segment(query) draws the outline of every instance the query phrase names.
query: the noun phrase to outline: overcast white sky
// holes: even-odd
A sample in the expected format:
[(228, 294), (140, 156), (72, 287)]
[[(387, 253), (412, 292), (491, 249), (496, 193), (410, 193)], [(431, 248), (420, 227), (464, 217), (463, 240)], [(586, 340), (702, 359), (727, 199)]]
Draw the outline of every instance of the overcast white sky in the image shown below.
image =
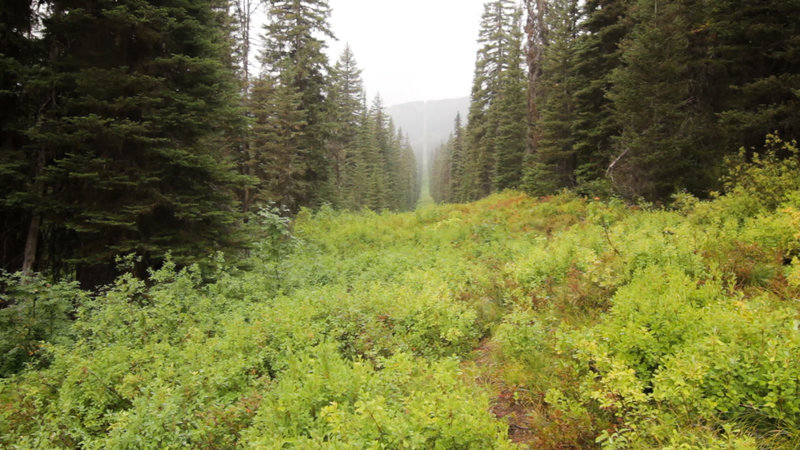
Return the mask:
[(350, 44), (360, 68), (369, 96), (373, 97), (379, 91), (386, 106), (420, 100), (434, 100), (469, 96), (477, 47), (476, 43), (484, 0), (328, 0), (332, 11), (330, 22), (332, 30), (339, 40), (329, 46), (330, 60), (335, 64), (346, 42)]

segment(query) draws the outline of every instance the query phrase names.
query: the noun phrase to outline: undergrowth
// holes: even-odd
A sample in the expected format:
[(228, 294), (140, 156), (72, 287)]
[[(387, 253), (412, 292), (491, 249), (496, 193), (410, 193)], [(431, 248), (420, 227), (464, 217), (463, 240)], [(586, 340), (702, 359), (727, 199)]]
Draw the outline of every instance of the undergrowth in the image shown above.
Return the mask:
[[(616, 200), (587, 199), (568, 193), (536, 199), (511, 191), (467, 205), (428, 206), (409, 214), (303, 211), (290, 225), (272, 208), (260, 213), (262, 236), (246, 263), (213, 256), (207, 264), (179, 269), (169, 263), (143, 281), (127, 274), (98, 294), (81, 293), (75, 285), (3, 276), (0, 400), (0, 447), (9, 448), (447, 448), (576, 447), (641, 448), (793, 448), (800, 444), (800, 188), (794, 145), (771, 138), (765, 153), (749, 161), (732, 159), (726, 194), (705, 202), (681, 193), (669, 207), (631, 206)], [(505, 418), (496, 417), (498, 401), (523, 416), (524, 438), (516, 435)], [(484, 349), (482, 359), (470, 362), (475, 348)]]

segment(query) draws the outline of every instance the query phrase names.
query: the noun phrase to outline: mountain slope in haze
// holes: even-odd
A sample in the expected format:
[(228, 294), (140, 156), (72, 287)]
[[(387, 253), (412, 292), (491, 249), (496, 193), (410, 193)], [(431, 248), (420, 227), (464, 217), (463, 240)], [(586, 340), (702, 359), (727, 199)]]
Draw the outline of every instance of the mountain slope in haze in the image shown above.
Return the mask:
[(470, 102), (469, 96), (462, 98), (413, 102), (388, 107), (387, 111), (392, 118), (396, 126), (409, 136), (410, 142), (417, 155), (428, 154), (443, 142), (447, 140), (453, 130), (455, 117), (459, 112), (465, 124)]

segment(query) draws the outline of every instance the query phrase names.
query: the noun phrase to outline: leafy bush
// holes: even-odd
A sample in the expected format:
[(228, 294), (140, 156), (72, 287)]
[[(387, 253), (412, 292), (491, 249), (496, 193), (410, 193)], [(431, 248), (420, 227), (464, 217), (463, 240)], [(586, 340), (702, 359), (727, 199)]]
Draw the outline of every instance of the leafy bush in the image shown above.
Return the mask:
[(18, 273), (14, 274), (0, 273), (0, 378), (4, 378), (20, 371), (28, 363), (43, 362), (42, 342), (58, 342), (67, 343), (71, 340), (70, 325), (70, 317), (76, 305), (87, 295), (78, 289), (77, 283), (51, 283), (41, 276), (26, 277)]
[(504, 317), (503, 323), (498, 326), (494, 334), (494, 340), (498, 342), (500, 351), (505, 358), (523, 361), (529, 369), (543, 371), (547, 364), (544, 353), (549, 347), (546, 327), (541, 322), (541, 317), (529, 310), (515, 310)]
[(267, 395), (260, 407), (251, 427), (244, 432), (244, 445), (262, 448), (314, 448), (318, 447), (381, 448), (511, 448), (505, 437), (505, 427), (494, 419), (488, 411), (488, 398), (484, 395), (476, 396), (457, 374), (457, 362), (446, 359), (430, 365), (416, 360), (408, 353), (399, 353), (381, 362), (381, 371), (376, 371), (370, 364), (360, 361), (348, 363), (338, 355), (333, 345), (322, 345), (296, 357), (290, 364), (285, 376)]
[(636, 275), (633, 280), (618, 291), (612, 300), (612, 307), (608, 315), (595, 331), (607, 345), (609, 354), (624, 362), (627, 367), (633, 368), (640, 379), (647, 382), (664, 363), (664, 359), (685, 343), (693, 340), (706, 329), (708, 307), (724, 295), (722, 284), (716, 279), (698, 280), (689, 276), (681, 269), (668, 267), (651, 267)]
[[(303, 210), (291, 223), (274, 209), (262, 214), (261, 244), (243, 265), (217, 255), (203, 265), (214, 273), (167, 264), (144, 281), (125, 274), (103, 292), (91, 296), (68, 284), (53, 285), (6, 276), (5, 283), (15, 306), (0, 310), (8, 373), (0, 385), (0, 446), (10, 448), (248, 448), (507, 448), (510, 437), (538, 447), (679, 448), (793, 447), (800, 441), (800, 335), (797, 312), (800, 284), (800, 189), (769, 185), (794, 173), (793, 163), (779, 160), (793, 145), (776, 142), (776, 153), (738, 164), (727, 193), (707, 202), (681, 193), (669, 209), (585, 199), (566, 193), (544, 200), (509, 191), (472, 204), (436, 206), (407, 214)], [(33, 350), (31, 365), (15, 359), (21, 349)]]
[(728, 194), (721, 203), (742, 216), (747, 216), (762, 211), (772, 211), (785, 201), (788, 194), (800, 190), (800, 151), (795, 141), (787, 142), (781, 140), (777, 135), (769, 134), (766, 138), (764, 152), (749, 154), (742, 148), (736, 156), (727, 159), (728, 173), (723, 179), (724, 187)]

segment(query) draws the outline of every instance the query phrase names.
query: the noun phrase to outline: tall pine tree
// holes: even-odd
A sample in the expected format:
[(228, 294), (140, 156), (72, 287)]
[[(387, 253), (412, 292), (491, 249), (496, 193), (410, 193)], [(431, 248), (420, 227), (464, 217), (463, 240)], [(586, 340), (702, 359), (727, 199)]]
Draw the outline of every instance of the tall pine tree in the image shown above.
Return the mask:
[(40, 39), (35, 36), (34, 29), (38, 23), (33, 1), (1, 0), (0, 5), (0, 184), (3, 188), (0, 198), (0, 268), (7, 270), (22, 270), (29, 274), (34, 267), (41, 228), (41, 215), (36, 204), (36, 195), (42, 188), (42, 184), (36, 181), (36, 172), (42, 170), (44, 153), (25, 149), (28, 142), (25, 131), (35, 123), (38, 112), (52, 100), (46, 89), (36, 88), (46, 74), (40, 70), (44, 54)]
[(526, 161), (525, 170), (525, 190), (539, 194), (546, 194), (562, 188), (570, 188), (576, 186), (576, 171), (578, 163), (573, 130), (576, 120), (574, 102), (576, 88), (576, 49), (578, 34), (579, 13), (577, 0), (554, 0), (549, 3), (544, 18), (548, 32), (548, 44), (541, 46), (539, 64), (541, 73), (537, 79), (536, 95), (533, 99), (537, 104), (538, 117), (534, 124), (535, 128), (536, 142)]
[(464, 138), (464, 130), (460, 113), (458, 113), (455, 119), (453, 132), (449, 144), (450, 148), (449, 163), (449, 196), (446, 201), (453, 201), (457, 202), (466, 200), (465, 186), (466, 182), (464, 179), (466, 175), (466, 150)]
[(629, 0), (588, 0), (583, 5), (583, 19), (575, 47), (575, 68), (574, 121), (572, 128), (576, 158), (575, 182), (582, 192), (596, 194), (609, 192), (606, 171), (614, 155), (614, 146), (612, 138), (620, 134), (620, 128), (613, 114), (613, 105), (607, 94), (613, 85), (612, 72), (621, 65), (621, 56), (620, 43), (630, 30), (630, 22), (625, 19)]
[(144, 264), (157, 262), (169, 251), (180, 262), (232, 243), (230, 230), (236, 219), (232, 190), (239, 178), (225, 160), (226, 132), (238, 126), (235, 84), (231, 65), (225, 4), (215, 0), (158, 3), (135, 0), (52, 0), (42, 40), (49, 53), (47, 64), (54, 77), (47, 78), (49, 99), (30, 131), (27, 151), (36, 156), (40, 168), (31, 182), (37, 186), (31, 193), (36, 206), (31, 223), (38, 222), (38, 234), (46, 239), (34, 253), (52, 259), (51, 265), (70, 263), (80, 280), (91, 285), (108, 281), (113, 275), (113, 256), (134, 251), (144, 257)]
[[(272, 174), (274, 178), (289, 180), (291, 187), (276, 200), (294, 210), (302, 206), (314, 206), (329, 198), (328, 188), (329, 166), (326, 144), (330, 131), (327, 98), (329, 63), (323, 51), (325, 47), (324, 37), (333, 37), (328, 24), (330, 10), (326, 0), (269, 0), (264, 39), (264, 51), (261, 59), (263, 76), (270, 78), (279, 88), (275, 92), (288, 97), (275, 102), (284, 105), (297, 98), (296, 114), (292, 114), (292, 121), (281, 124), (286, 128), (282, 133), (290, 136), (291, 142), (284, 148), (294, 153), (276, 157), (290, 165), (274, 168), (285, 172)], [(263, 148), (255, 148), (255, 152), (268, 151)]]
[(527, 77), (522, 65), (522, 32), (521, 23), (522, 11), (518, 9), (513, 12), (505, 56), (504, 70), (499, 74), (497, 99), (491, 104), (492, 115), (496, 117), (497, 123), (493, 145), (494, 163), (492, 182), (493, 191), (520, 187), (522, 179), (522, 164), (527, 148), (528, 126)]
[(706, 174), (703, 162), (708, 153), (703, 151), (713, 144), (713, 119), (704, 90), (706, 83), (702, 57), (703, 51), (702, 34), (696, 31), (704, 19), (692, 2), (660, 2), (656, 0), (640, 0), (631, 5), (629, 13), (634, 26), (622, 44), (622, 65), (611, 75), (614, 83), (609, 95), (614, 105), (614, 117), (622, 131), (616, 142), (616, 155), (609, 165), (608, 173), (616, 189), (624, 195), (631, 197), (643, 197), (649, 200), (663, 199), (679, 188), (696, 189), (709, 183), (701, 182)]
[[(478, 41), (480, 45), (477, 55), (472, 90), (468, 124), (466, 132), (467, 144), (466, 160), (463, 177), (460, 181), (466, 200), (476, 199), (491, 193), (494, 187), (493, 179), (497, 171), (496, 156), (498, 129), (502, 120), (508, 119), (498, 103), (502, 95), (504, 73), (510, 68), (510, 54), (518, 52), (519, 40), (515, 39), (515, 26), (519, 26), (519, 22), (513, 21), (517, 10), (511, 0), (496, 0), (485, 4), (481, 22)], [(508, 101), (514, 101), (510, 96)]]
[(356, 176), (352, 171), (356, 164), (359, 154), (356, 148), (356, 141), (361, 123), (364, 99), (361, 71), (358, 67), (351, 49), (348, 44), (332, 71), (329, 101), (330, 108), (330, 120), (331, 128), (328, 143), (330, 171), (329, 180), (333, 204), (340, 206), (349, 206), (348, 198), (348, 187), (352, 185), (355, 180), (349, 179)]
[(777, 130), (785, 139), (800, 139), (800, 43), (800, 0), (784, 0), (768, 2), (741, 2), (729, 0), (720, 0), (708, 3), (707, 19), (703, 24), (711, 38), (709, 56), (717, 85), (721, 87), (718, 105), (725, 149), (730, 152), (741, 146), (752, 147), (761, 146), (766, 134)]

